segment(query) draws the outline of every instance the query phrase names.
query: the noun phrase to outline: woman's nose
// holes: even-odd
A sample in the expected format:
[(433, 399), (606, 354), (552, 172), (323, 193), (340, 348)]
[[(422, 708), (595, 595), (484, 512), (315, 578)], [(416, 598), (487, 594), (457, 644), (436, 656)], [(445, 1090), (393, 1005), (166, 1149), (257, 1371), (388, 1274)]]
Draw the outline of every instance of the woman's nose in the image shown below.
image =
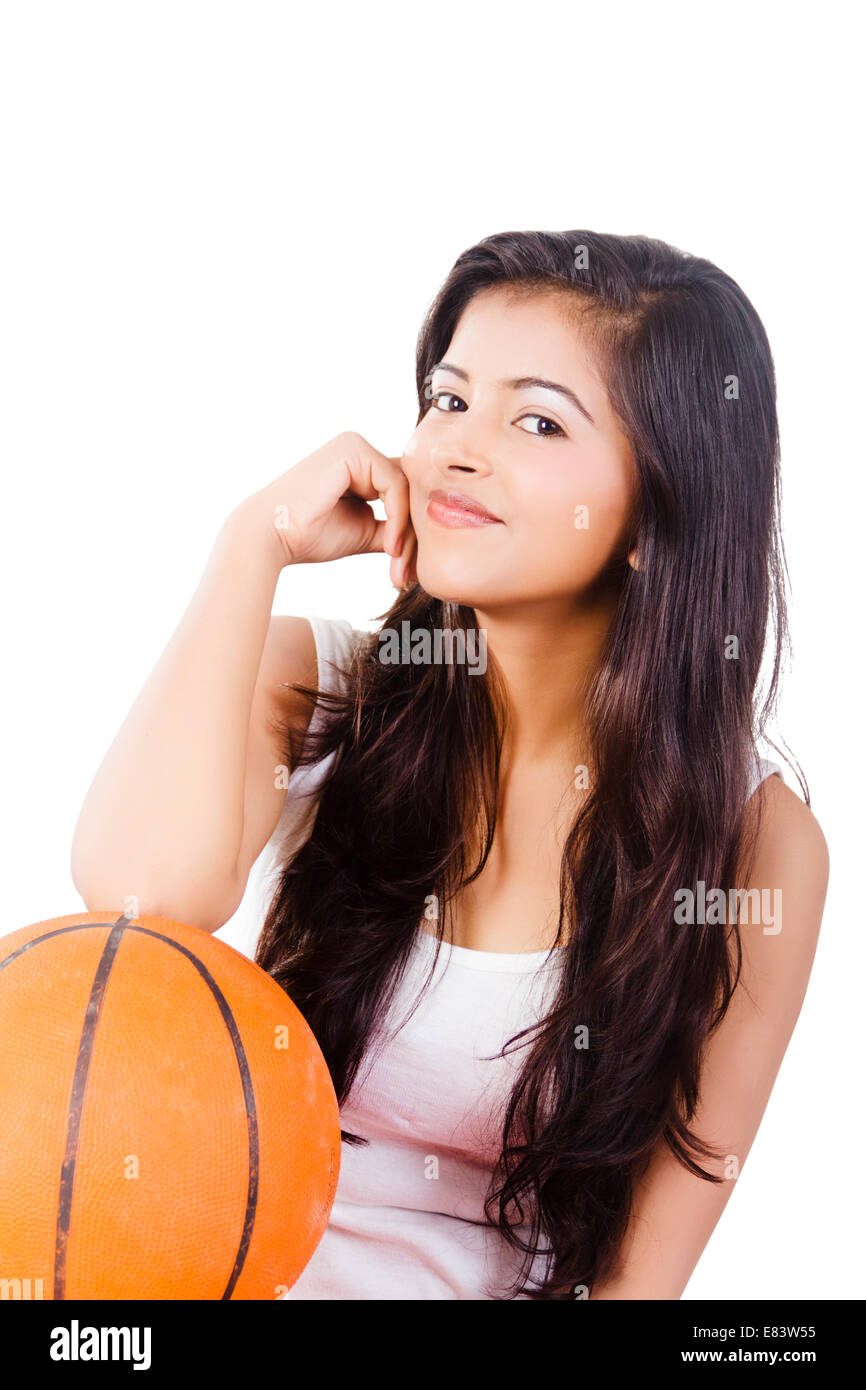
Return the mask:
[(456, 430), (453, 426), (448, 432), (448, 437), (434, 442), (431, 447), (431, 458), (441, 470), (448, 472), (467, 472), (487, 475), (492, 472), (490, 441), (477, 426), (464, 426)]

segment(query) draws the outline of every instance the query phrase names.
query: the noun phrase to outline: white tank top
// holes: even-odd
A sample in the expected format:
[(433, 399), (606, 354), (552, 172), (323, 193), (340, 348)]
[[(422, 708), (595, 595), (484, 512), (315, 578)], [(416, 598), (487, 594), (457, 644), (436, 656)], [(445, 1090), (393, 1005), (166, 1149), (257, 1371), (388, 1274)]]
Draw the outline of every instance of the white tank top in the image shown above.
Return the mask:
[[(341, 1114), (341, 1129), (368, 1139), (367, 1146), (342, 1144), (339, 1181), (328, 1226), (307, 1266), (286, 1299), (416, 1300), (504, 1298), (523, 1260), (486, 1221), (483, 1208), (500, 1150), (504, 1106), (526, 1054), (521, 1047), (502, 1058), (496, 1055), (511, 1037), (543, 1017), (555, 994), (561, 951), (501, 954), (442, 944), (433, 977), (411, 1019), (406, 1019), (429, 973), (436, 950), (436, 939), (419, 925), (410, 961), (374, 1046), (366, 1053)], [(308, 837), (315, 811), (315, 792), (330, 759), (294, 773), (278, 827), (252, 869), (242, 904), (216, 934), (252, 958), (284, 858)], [(329, 661), (347, 664), (357, 634), (347, 621), (311, 617), (318, 653), (320, 686), (333, 689), (338, 678)], [(751, 790), (781, 766), (763, 758), (753, 769)], [(536, 1280), (544, 1276), (544, 1258), (540, 1254), (532, 1270)]]

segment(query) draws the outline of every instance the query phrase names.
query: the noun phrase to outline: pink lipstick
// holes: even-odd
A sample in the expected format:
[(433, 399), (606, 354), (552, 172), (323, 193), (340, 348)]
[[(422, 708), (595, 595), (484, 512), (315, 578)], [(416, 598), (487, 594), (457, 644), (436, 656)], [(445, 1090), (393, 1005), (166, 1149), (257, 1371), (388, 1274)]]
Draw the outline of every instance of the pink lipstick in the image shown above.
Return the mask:
[(428, 516), (441, 525), (454, 529), (504, 524), (501, 519), (495, 516), (474, 499), (461, 493), (436, 489), (430, 493), (427, 509)]

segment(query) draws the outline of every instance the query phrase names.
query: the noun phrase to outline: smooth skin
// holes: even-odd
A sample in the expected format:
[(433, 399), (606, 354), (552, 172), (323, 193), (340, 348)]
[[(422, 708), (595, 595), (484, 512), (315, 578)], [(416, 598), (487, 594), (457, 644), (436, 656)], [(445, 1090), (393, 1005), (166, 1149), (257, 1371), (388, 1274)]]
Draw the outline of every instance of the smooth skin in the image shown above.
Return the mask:
[[(82, 807), (72, 846), (72, 877), (89, 910), (114, 910), (134, 894), (140, 910), (215, 931), (237, 910), (253, 864), (275, 829), (285, 797), (278, 771), (285, 756), (270, 723), (283, 712), (303, 732), (310, 712), (284, 685), (317, 680), (316, 649), (306, 619), (270, 615), (277, 580), (285, 565), (326, 562), (353, 553), (388, 553), (391, 581), (398, 587), (416, 577), (429, 593), (473, 606), (505, 680), (510, 717), (503, 750), (501, 818), (486, 870), (454, 903), (453, 940), (471, 948), (506, 952), (540, 950), (552, 942), (557, 914), (561, 842), (580, 802), (573, 769), (586, 761), (582, 700), (615, 606), (624, 563), (641, 566), (628, 530), (636, 479), (633, 460), (569, 301), (557, 293), (494, 290), (479, 294), (463, 313), (445, 357), (427, 385), (433, 403), (398, 459), (384, 456), (358, 434), (343, 433), (235, 508), (222, 527), (188, 609), (105, 757)], [(775, 775), (755, 791), (748, 813), (764, 804), (756, 861), (745, 887), (782, 889), (783, 929), (774, 935), (743, 925), (743, 971), (731, 1007), (706, 1049), (696, 1131), (744, 1165), (803, 1002), (815, 952), (829, 876), (827, 844), (813, 812)], [(692, 1176), (660, 1145), (636, 1195), (634, 1212), (616, 1274), (592, 1290), (592, 1299), (679, 1299), (734, 1187), (734, 1176), (717, 1186)], [(465, 492), (500, 519), (496, 526), (446, 529), (426, 511), (431, 490)], [(564, 385), (580, 404), (548, 387), (512, 384), (530, 378)], [(574, 527), (575, 507), (588, 508), (589, 528)], [(380, 496), (388, 519), (378, 521), (369, 503)]]

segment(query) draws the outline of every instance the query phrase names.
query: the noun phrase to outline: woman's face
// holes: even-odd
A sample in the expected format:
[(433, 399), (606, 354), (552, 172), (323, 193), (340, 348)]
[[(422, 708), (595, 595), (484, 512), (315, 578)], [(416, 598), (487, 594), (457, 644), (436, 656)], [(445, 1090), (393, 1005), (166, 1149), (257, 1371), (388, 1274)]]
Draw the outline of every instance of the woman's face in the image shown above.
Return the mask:
[[(625, 561), (629, 549), (628, 518), (637, 478), (632, 455), (575, 321), (575, 303), (554, 290), (515, 294), (496, 287), (477, 294), (465, 308), (443, 359), (428, 378), (427, 393), (432, 403), (406, 445), (401, 462), (409, 483), (411, 519), (417, 538), (416, 570), (419, 583), (431, 595), (490, 611), (496, 607), (560, 599), (575, 607), (609, 564)], [(460, 509), (460, 497), (496, 518), (491, 522)]]

